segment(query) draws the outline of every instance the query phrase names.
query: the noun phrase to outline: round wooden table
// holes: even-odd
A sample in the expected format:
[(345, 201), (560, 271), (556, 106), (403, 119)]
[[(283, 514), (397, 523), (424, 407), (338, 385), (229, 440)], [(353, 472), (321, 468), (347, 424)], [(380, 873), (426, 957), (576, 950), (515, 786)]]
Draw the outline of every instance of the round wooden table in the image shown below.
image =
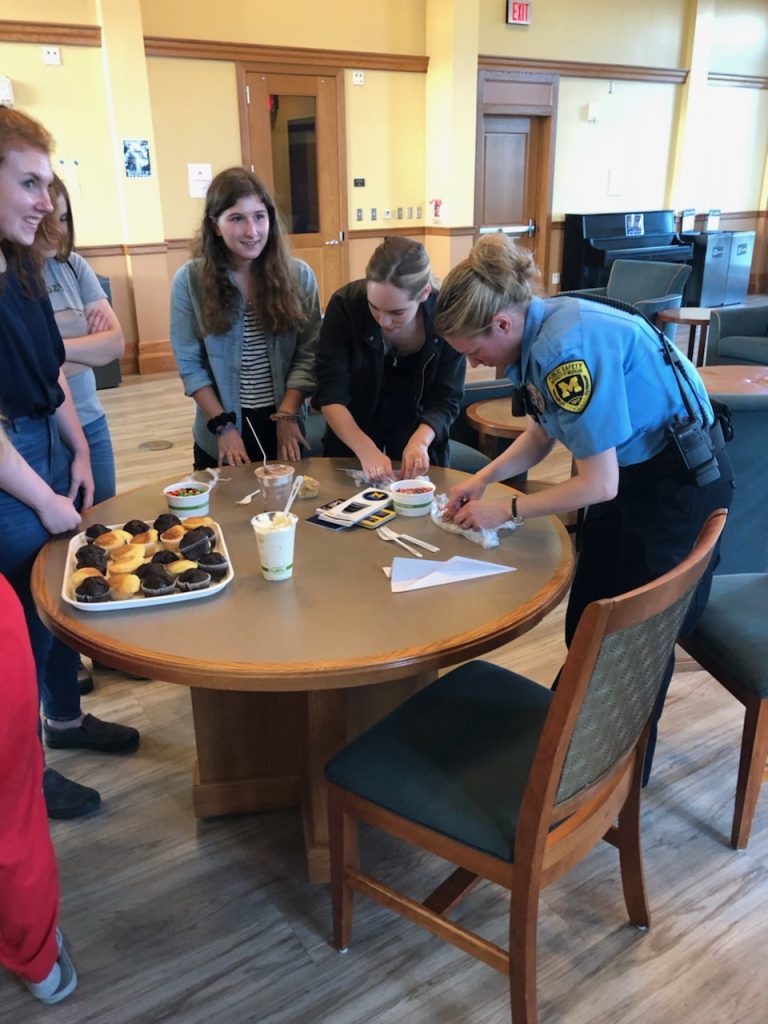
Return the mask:
[(492, 460), (496, 453), (493, 438), (514, 439), (526, 430), (526, 416), (513, 416), (510, 396), (506, 397), (477, 402), (468, 406), (465, 411), (466, 420), (477, 430), (480, 450)]
[(768, 394), (768, 366), (754, 365), (737, 365), (722, 365), (704, 366), (699, 371), (700, 376), (709, 394), (725, 395), (740, 394)]
[(663, 324), (668, 323), (689, 328), (688, 357), (696, 366), (702, 366), (705, 360), (707, 336), (711, 313), (711, 308), (705, 307), (683, 307), (664, 309), (656, 314), (656, 318), (663, 330)]
[[(439, 545), (439, 554), (423, 556), (443, 560), (455, 554), (516, 567), (517, 572), (395, 595), (381, 568), (406, 551), (363, 528), (334, 533), (304, 521), (323, 501), (352, 495), (359, 489), (339, 468), (357, 465), (349, 460), (314, 459), (303, 462), (300, 469), (320, 480), (320, 497), (293, 505), (299, 517), (293, 578), (273, 583), (262, 579), (250, 517), (261, 509), (256, 500), (246, 507), (234, 503), (254, 487), (253, 466), (225, 468), (211, 498), (211, 516), (220, 524), (235, 572), (228, 587), (208, 598), (158, 607), (140, 598), (135, 609), (93, 613), (69, 605), (60, 598), (68, 538), (55, 538), (40, 552), (33, 571), (33, 592), (42, 618), (56, 635), (85, 654), (121, 670), (190, 686), (197, 753), (193, 792), (195, 812), (200, 817), (301, 806), (310, 879), (324, 881), (329, 875), (324, 764), (342, 745), (435, 676), (436, 670), (485, 653), (524, 633), (559, 603), (569, 586), (573, 565), (572, 545), (557, 519), (531, 520), (489, 551), (440, 529), (427, 517), (394, 520), (397, 529)], [(122, 495), (87, 512), (83, 524), (117, 525), (136, 517), (150, 522), (165, 509), (161, 480)], [(441, 492), (463, 479), (462, 473), (434, 468), (429, 473)], [(490, 491), (509, 491), (496, 483)]]

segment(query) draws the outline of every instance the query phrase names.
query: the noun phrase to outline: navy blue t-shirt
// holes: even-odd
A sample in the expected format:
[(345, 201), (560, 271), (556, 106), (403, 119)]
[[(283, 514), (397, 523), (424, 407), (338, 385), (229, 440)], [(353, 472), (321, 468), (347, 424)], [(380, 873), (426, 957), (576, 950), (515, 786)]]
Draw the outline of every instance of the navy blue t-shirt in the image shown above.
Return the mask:
[(52, 415), (65, 398), (58, 382), (59, 370), (65, 358), (65, 350), (48, 297), (34, 299), (25, 294), (16, 275), (10, 269), (0, 277), (0, 413), (11, 420), (22, 416), (41, 418)]

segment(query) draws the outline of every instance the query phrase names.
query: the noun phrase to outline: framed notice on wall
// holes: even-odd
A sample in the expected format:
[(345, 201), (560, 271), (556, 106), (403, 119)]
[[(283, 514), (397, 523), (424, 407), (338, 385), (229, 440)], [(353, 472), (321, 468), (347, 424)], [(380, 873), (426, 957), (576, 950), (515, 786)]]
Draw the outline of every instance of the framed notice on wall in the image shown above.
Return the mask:
[(515, 0), (507, 0), (506, 5), (506, 23), (514, 25), (526, 25), (530, 24), (531, 12), (531, 2), (515, 2)]

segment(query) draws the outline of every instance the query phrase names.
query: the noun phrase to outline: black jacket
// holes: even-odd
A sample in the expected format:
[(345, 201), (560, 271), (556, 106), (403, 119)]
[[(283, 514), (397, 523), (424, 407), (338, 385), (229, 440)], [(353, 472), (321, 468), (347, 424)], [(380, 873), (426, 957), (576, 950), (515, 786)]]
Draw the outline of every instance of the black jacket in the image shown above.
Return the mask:
[[(331, 298), (324, 317), (317, 350), (315, 406), (338, 404), (345, 406), (363, 431), (368, 432), (379, 401), (386, 353), (381, 329), (369, 312), (365, 280), (359, 280), (342, 287)], [(427, 423), (435, 432), (435, 439), (430, 448), (431, 461), (443, 466), (447, 459), (449, 429), (459, 413), (465, 373), (465, 357), (453, 349), (435, 332), (433, 318), (437, 295), (434, 290), (422, 304), (426, 339), (418, 354), (417, 369), (410, 381), (418, 413), (411, 432), (421, 423)], [(326, 456), (350, 455), (349, 449), (327, 427), (323, 443)]]

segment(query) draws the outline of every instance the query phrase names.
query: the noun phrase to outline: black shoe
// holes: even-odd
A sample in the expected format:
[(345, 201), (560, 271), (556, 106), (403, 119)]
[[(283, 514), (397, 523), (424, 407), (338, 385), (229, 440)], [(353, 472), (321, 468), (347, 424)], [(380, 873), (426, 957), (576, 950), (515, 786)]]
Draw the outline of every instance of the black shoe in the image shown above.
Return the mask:
[(95, 790), (72, 781), (50, 767), (46, 767), (43, 776), (43, 789), (48, 818), (58, 820), (68, 820), (84, 816), (93, 812), (100, 807), (101, 799), (100, 794)]
[(79, 692), (82, 695), (92, 692), (94, 688), (93, 678), (90, 670), (80, 661), (78, 667), (78, 673), (77, 677)]
[(109, 753), (127, 753), (136, 750), (139, 744), (139, 732), (133, 728), (103, 721), (90, 714), (86, 714), (80, 726), (63, 729), (52, 728), (46, 721), (43, 726), (46, 745), (52, 749), (86, 749)]

